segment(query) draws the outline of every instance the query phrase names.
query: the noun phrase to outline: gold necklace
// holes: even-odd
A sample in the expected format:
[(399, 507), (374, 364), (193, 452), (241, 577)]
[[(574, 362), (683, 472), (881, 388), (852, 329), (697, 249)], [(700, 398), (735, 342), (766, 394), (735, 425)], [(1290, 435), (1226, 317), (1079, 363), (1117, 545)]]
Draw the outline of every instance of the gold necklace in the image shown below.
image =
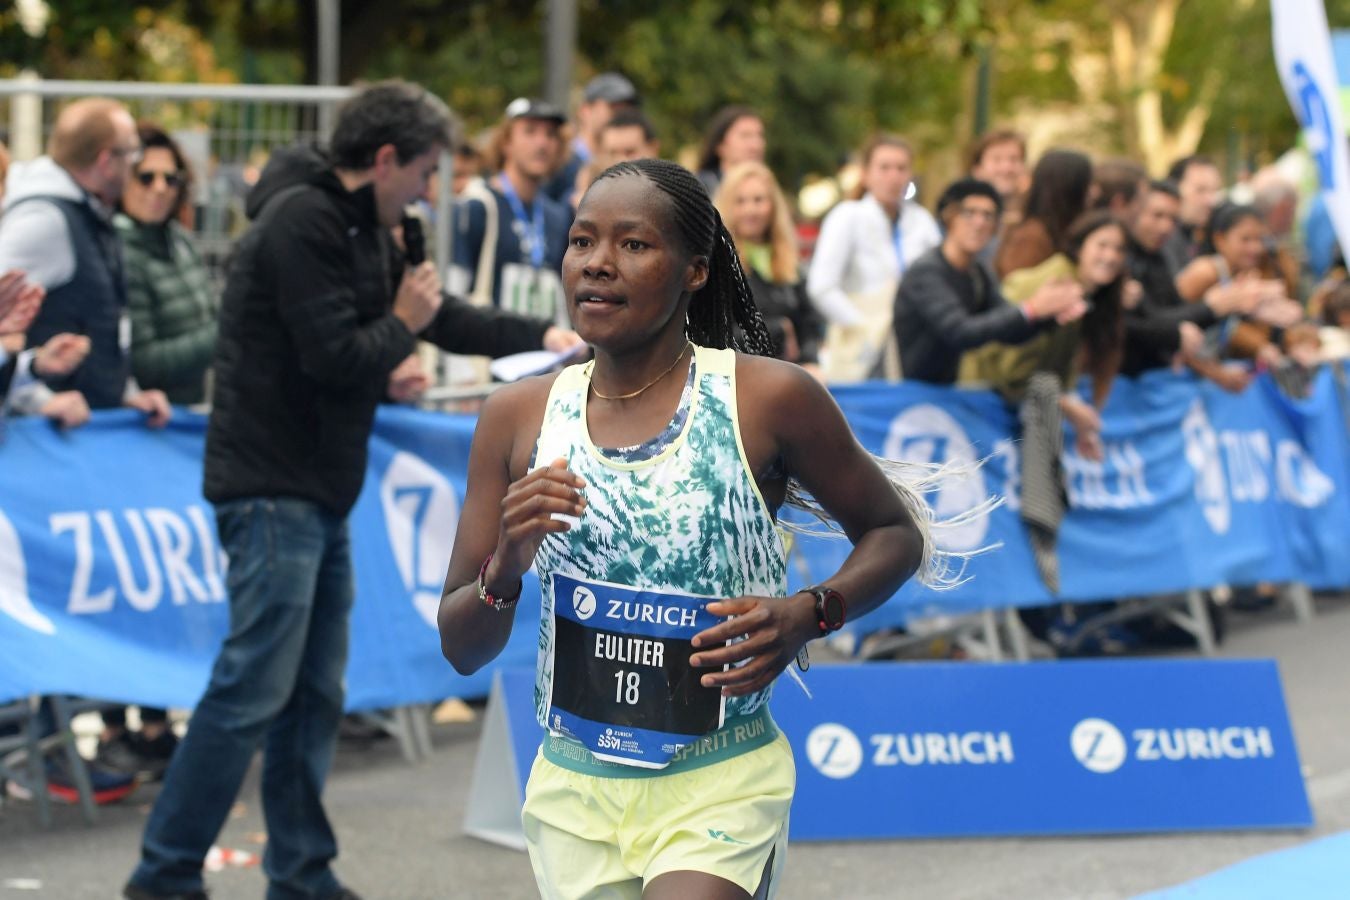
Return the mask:
[(686, 351), (693, 347), (692, 342), (687, 342), (685, 346), (672, 364), (654, 379), (639, 389), (630, 393), (618, 395), (607, 395), (602, 393), (595, 387), (592, 379), (594, 366), (594, 361), (592, 361), (588, 375), (588, 382), (593, 393), (598, 398), (611, 401), (631, 399), (641, 394), (665, 378), (679, 363), (683, 358)]

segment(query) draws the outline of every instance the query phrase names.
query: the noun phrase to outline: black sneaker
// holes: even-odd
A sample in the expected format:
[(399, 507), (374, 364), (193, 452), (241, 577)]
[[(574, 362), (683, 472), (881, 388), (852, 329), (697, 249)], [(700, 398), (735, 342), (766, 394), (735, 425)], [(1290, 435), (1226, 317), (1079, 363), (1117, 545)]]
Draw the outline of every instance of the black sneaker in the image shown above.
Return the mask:
[(133, 739), (132, 746), (141, 762), (141, 776), (146, 781), (158, 781), (162, 779), (179, 744), (179, 739), (172, 731), (166, 730), (153, 739), (147, 739), (138, 734)]
[(360, 896), (350, 889), (344, 886), (340, 888), (337, 892), (326, 896), (323, 900), (363, 900)]
[(160, 760), (167, 762), (172, 756), (178, 747), (179, 739), (173, 731), (166, 729), (153, 739), (144, 738), (143, 733), (135, 736), (135, 744), (137, 752), (145, 757)]
[(204, 889), (170, 894), (154, 893), (133, 884), (129, 883), (123, 887), (122, 897), (126, 900), (209, 900), (209, 895)]
[(104, 769), (134, 778), (139, 775), (143, 767), (142, 759), (130, 734), (123, 733), (110, 740), (100, 741), (95, 756), (95, 763)]

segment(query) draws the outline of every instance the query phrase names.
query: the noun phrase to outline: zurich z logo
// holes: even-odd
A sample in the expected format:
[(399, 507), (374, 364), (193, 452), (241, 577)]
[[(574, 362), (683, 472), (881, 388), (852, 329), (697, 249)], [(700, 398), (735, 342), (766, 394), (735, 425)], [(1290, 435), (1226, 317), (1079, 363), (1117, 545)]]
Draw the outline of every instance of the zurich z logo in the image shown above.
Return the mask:
[(1114, 772), (1126, 761), (1127, 748), (1124, 736), (1112, 723), (1100, 718), (1089, 718), (1081, 721), (1075, 726), (1070, 737), (1070, 744), (1074, 757), (1089, 771), (1100, 774)]
[(842, 779), (848, 778), (857, 772), (863, 761), (863, 753), (861, 744), (854, 732), (845, 726), (835, 723), (822, 723), (812, 730), (806, 740), (807, 756), (814, 768), (827, 778)]
[(443, 475), (418, 456), (401, 451), (394, 455), (380, 484), (380, 498), (391, 548), (400, 576), (414, 606), (427, 625), (435, 629), (445, 567), (450, 555), (458, 522), (459, 504), (454, 489)]
[(597, 605), (595, 595), (587, 587), (577, 586), (572, 597), (573, 608), (579, 620), (588, 620), (595, 613)]
[(1308, 131), (1308, 149), (1317, 164), (1322, 190), (1335, 189), (1334, 142), (1336, 138), (1333, 133), (1326, 100), (1313, 77), (1302, 61), (1293, 63), (1292, 73), (1299, 100), (1301, 122)]

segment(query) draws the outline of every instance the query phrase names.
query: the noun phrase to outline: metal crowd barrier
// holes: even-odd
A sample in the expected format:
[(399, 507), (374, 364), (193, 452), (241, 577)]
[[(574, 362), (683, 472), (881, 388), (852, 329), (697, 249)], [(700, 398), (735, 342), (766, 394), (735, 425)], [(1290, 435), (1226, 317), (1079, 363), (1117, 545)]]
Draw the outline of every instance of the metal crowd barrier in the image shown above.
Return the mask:
[[(339, 105), (355, 93), (352, 87), (292, 85), (194, 84), (52, 80), (23, 77), (0, 81), (0, 134), (9, 145), (14, 161), (21, 162), (40, 156), (61, 104), (76, 98), (95, 96), (114, 98), (125, 103), (135, 117), (157, 123), (179, 141), (195, 173), (190, 222), (198, 248), (217, 285), (223, 284), (225, 266), (235, 241), (246, 229), (245, 198), (273, 150), (297, 144), (326, 144)], [(450, 263), (452, 227), (451, 156), (442, 155), (430, 254), (443, 268)], [(440, 365), (433, 377), (443, 376)]]

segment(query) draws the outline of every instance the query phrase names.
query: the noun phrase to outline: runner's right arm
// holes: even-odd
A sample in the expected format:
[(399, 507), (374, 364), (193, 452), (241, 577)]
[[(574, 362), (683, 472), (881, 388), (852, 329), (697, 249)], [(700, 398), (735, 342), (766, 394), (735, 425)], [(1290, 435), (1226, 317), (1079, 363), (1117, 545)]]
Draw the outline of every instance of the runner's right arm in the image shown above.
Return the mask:
[[(515, 608), (493, 609), (479, 599), (479, 572), (490, 553), (492, 558), (484, 573), (484, 589), (495, 598), (518, 597), (521, 582), (546, 534), (569, 530), (569, 523), (552, 518), (555, 512), (578, 517), (586, 504), (580, 492), (585, 483), (566, 468), (565, 460), (553, 460), (524, 473), (551, 379), (537, 378), (504, 388), (488, 398), (481, 411), (471, 448), (467, 491), (437, 618), (443, 654), (460, 674), (470, 674), (493, 660), (505, 646), (513, 624)], [(523, 472), (522, 478), (512, 479), (515, 472)]]

